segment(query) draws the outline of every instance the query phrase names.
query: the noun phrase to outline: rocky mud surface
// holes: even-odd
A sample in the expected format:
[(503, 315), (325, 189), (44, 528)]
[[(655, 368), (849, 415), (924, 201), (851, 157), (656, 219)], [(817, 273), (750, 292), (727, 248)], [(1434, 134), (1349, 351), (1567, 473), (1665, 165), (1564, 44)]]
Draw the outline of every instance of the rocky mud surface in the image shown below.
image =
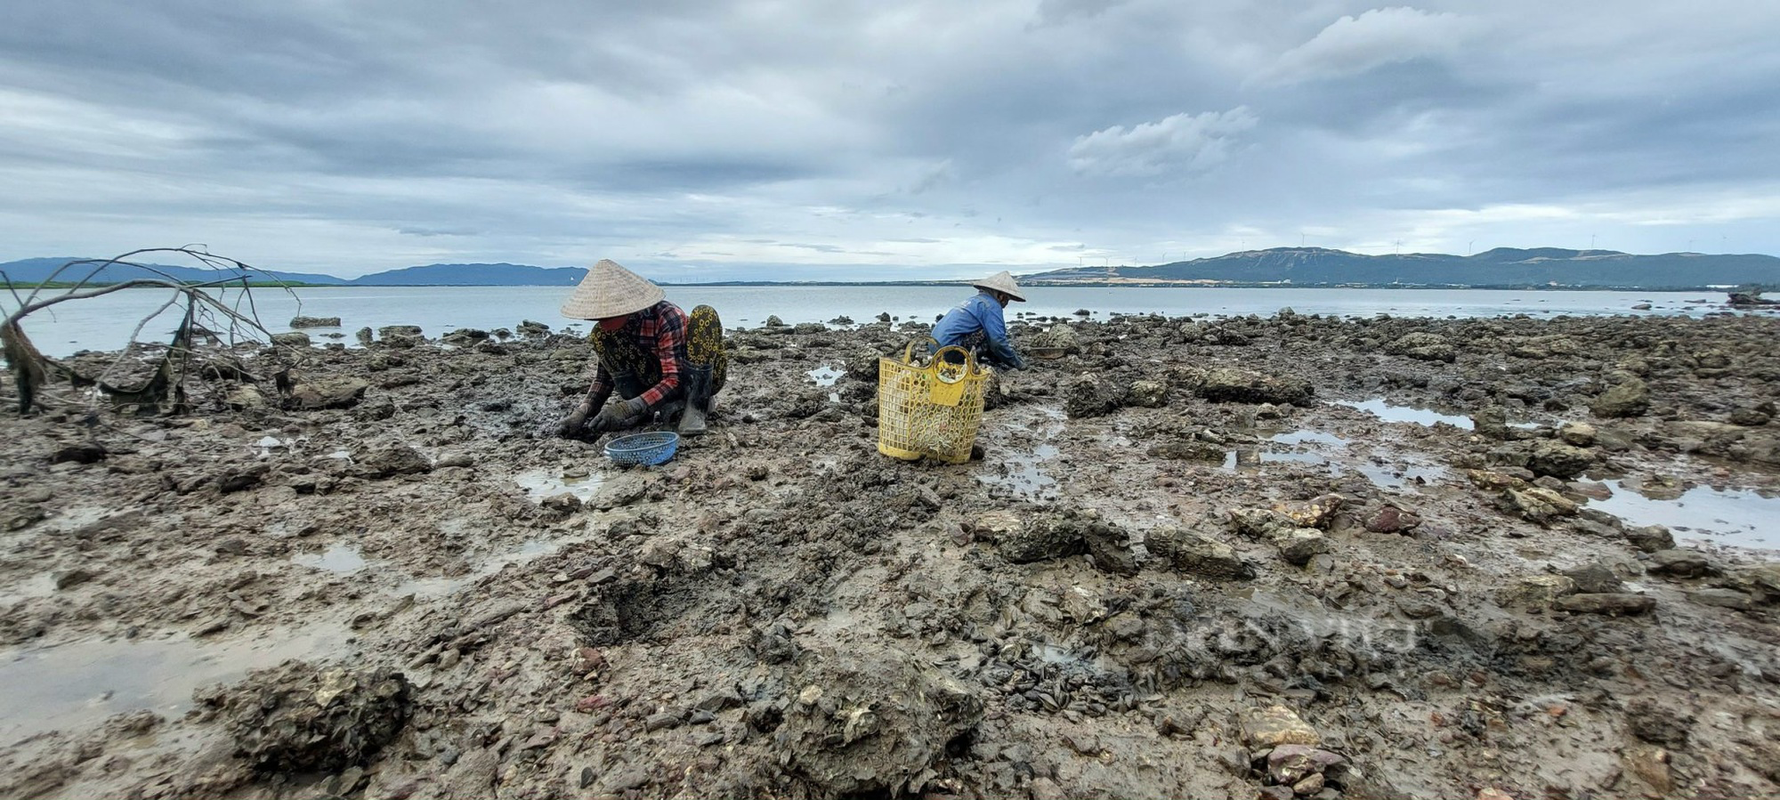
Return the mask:
[(781, 326), (732, 332), (733, 369), (708, 434), (661, 468), (614, 469), (593, 444), (541, 436), (589, 379), (590, 347), (535, 323), (514, 336), (388, 329), (352, 349), (303, 344), (208, 354), (232, 365), (190, 385), (190, 412), (168, 415), (75, 407), (0, 421), (0, 796), (185, 798), (952, 797), (1744, 797), (1780, 794), (1780, 567), (1775, 564), (1780, 320), (1754, 317), (1436, 320), (1319, 318), (1284, 312), (1269, 318), (1017, 322), (1015, 337), (1066, 353), (998, 381), (980, 438), (984, 457), (963, 465), (895, 462), (875, 452), (875, 360), (923, 333), (921, 326)]

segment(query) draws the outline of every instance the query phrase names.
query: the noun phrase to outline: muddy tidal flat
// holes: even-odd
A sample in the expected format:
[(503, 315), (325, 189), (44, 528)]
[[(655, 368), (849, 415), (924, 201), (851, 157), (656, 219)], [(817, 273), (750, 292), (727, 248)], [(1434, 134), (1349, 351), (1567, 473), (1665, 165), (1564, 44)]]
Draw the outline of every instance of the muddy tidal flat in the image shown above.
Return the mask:
[(1065, 355), (998, 378), (979, 438), (984, 457), (961, 465), (895, 462), (876, 453), (876, 360), (926, 332), (922, 324), (748, 328), (727, 334), (733, 362), (711, 429), (660, 468), (615, 468), (594, 444), (543, 435), (587, 386), (593, 353), (581, 338), (543, 330), (388, 333), (361, 347), (287, 345), (206, 351), (231, 379), (192, 378), (183, 413), (104, 408), (63, 386), (45, 412), (20, 418), (9, 377), (0, 393), (0, 796), (11, 798), (836, 798), (951, 797), (1529, 798), (1760, 797), (1780, 792), (1780, 318), (1750, 316), (1428, 319), (1318, 317), (1284, 312), (1268, 318), (1015, 322), (1016, 345), (1058, 347)]

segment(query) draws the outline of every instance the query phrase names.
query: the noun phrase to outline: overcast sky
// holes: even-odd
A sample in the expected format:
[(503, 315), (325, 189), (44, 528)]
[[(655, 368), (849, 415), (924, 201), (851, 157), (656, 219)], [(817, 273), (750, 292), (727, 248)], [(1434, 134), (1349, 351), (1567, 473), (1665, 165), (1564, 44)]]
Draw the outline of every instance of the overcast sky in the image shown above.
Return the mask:
[(605, 256), (664, 280), (961, 277), (1004, 267), (1018, 273), (1085, 263), (1144, 264), (1298, 243), (1369, 253), (1481, 251), (1498, 245), (1780, 254), (1780, 3), (1763, 0), (1503, 0), (1384, 6), (1334, 0), (779, 0), (775, 2), (350, 0), (14, 0), (0, 25), (0, 258), (104, 254), (194, 242), (260, 267), (351, 276), (421, 263), (491, 261), (583, 267)]

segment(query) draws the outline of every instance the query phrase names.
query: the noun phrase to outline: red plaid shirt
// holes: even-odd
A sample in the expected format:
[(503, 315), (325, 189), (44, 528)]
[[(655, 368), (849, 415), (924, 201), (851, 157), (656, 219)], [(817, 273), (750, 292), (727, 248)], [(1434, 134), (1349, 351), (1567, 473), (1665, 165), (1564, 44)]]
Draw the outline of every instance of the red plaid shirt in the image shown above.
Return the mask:
[[(641, 395), (648, 408), (654, 408), (681, 386), (681, 364), (686, 363), (687, 355), (685, 336), (688, 320), (684, 310), (665, 300), (634, 314), (618, 333), (630, 336), (642, 351), (656, 353), (660, 367), (660, 381)], [(611, 376), (602, 359), (589, 393), (596, 395), (609, 393), (613, 387)]]

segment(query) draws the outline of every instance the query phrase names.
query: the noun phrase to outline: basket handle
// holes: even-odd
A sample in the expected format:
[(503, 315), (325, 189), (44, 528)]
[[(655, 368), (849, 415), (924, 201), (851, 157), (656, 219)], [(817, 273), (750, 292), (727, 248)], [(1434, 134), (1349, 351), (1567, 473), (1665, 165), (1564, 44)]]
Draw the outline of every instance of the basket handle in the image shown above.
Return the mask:
[(941, 362), (944, 355), (950, 351), (956, 351), (964, 355), (964, 369), (954, 377), (948, 379), (946, 370), (934, 369), (934, 378), (942, 383), (953, 384), (960, 382), (969, 376), (975, 374), (978, 370), (973, 353), (960, 346), (953, 345), (941, 348), (933, 354), (931, 363), (936, 365)]
[(932, 347), (931, 349), (939, 347), (939, 342), (934, 338), (930, 336), (919, 339), (911, 339), (905, 347), (903, 358), (904, 364), (913, 365), (916, 363), (913, 353), (913, 349), (916, 344), (922, 342), (931, 343)]

